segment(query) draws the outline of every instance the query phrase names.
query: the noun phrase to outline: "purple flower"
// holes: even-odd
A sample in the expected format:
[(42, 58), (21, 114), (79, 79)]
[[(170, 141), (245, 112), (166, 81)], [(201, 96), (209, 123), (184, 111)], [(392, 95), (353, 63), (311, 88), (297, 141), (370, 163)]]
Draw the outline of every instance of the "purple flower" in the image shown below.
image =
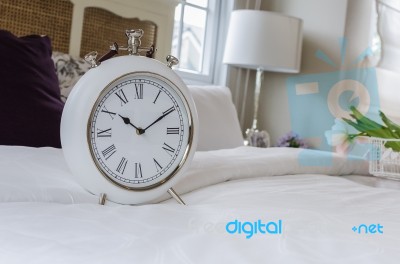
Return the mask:
[(302, 148), (308, 148), (307, 144), (302, 140), (298, 134), (292, 131), (291, 131), (280, 138), (279, 138), (277, 142), (276, 147), (283, 147)]

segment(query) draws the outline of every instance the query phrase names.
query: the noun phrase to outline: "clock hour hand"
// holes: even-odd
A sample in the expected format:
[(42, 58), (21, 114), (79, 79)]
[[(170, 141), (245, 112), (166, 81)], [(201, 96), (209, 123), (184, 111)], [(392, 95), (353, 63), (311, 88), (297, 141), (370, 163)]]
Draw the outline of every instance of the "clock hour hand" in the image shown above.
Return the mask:
[(166, 116), (175, 110), (172, 106), (171, 108), (164, 112), (163, 115), (162, 115), (158, 118), (152, 123), (144, 129), (142, 129), (143, 131), (143, 133), (149, 128), (153, 125), (161, 120)]
[(131, 123), (129, 118), (128, 117), (124, 117), (119, 114), (117, 114), (121, 117), (125, 124), (130, 125), (135, 128), (138, 135), (140, 135), (144, 133), (144, 130), (140, 128), (137, 127)]

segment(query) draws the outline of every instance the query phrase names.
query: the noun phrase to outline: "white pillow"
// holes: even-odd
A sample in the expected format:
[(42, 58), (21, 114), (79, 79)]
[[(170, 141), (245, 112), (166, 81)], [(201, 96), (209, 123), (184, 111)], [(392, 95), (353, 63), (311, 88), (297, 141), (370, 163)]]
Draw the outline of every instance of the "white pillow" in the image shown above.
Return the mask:
[(191, 92), (197, 109), (199, 121), (199, 138), (197, 150), (200, 151), (235, 148), (243, 145), (243, 138), (237, 115), (237, 113), (232, 101), (232, 96), (229, 88), (220, 86), (188, 86)]

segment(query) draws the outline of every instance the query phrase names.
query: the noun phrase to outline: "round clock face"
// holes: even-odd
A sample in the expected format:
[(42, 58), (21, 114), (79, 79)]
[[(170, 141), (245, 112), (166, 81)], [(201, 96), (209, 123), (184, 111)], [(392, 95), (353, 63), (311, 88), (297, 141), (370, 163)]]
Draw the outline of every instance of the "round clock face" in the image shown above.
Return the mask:
[(102, 91), (92, 110), (88, 123), (88, 141), (91, 154), (98, 168), (105, 177), (118, 186), (133, 190), (145, 190), (159, 186), (175, 175), (186, 159), (192, 136), (191, 126), (192, 120), (190, 111), (185, 98), (173, 84), (165, 78), (157, 74), (142, 72), (137, 72), (124, 75), (111, 83)]

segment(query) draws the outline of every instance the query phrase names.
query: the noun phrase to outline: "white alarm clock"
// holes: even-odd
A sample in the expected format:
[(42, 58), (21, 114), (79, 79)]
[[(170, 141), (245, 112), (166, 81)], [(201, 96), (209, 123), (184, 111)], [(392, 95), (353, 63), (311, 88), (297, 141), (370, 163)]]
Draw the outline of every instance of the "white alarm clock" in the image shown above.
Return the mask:
[[(77, 83), (66, 101), (61, 122), (61, 142), (66, 162), (79, 183), (90, 192), (111, 201), (123, 204), (138, 204), (150, 202), (168, 192), (181, 203), (183, 202), (172, 188), (183, 176), (193, 157), (197, 144), (198, 119), (194, 103), (188, 88), (181, 79), (171, 68), (178, 60), (172, 56), (167, 56), (167, 65), (146, 56), (140, 56), (140, 38), (143, 34), (143, 30), (127, 30), (128, 44), (126, 48), (120, 47), (115, 43), (112, 47), (112, 51), (97, 62), (94, 51), (85, 57), (93, 66)], [(119, 50), (127, 50), (130, 55), (109, 58)]]

